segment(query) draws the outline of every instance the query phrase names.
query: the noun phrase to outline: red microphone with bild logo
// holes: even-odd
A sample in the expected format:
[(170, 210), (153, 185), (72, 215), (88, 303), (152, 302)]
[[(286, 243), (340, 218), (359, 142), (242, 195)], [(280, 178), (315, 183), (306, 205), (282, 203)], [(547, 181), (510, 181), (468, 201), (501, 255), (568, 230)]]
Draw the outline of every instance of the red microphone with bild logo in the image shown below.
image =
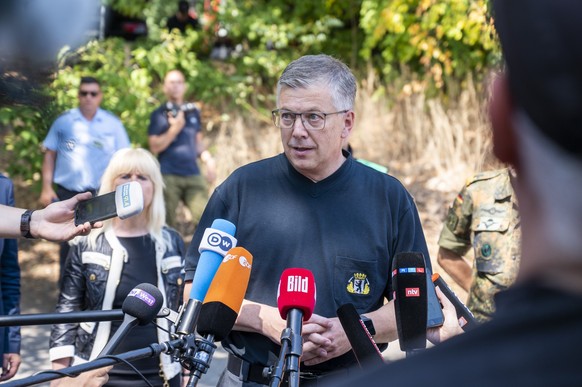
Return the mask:
[(316, 291), (315, 282), (313, 274), (310, 270), (302, 268), (290, 268), (283, 271), (279, 282), (277, 302), (279, 312), (282, 318), (287, 321), (287, 328), (282, 332), (281, 339), (281, 351), (279, 357), (279, 363), (271, 376), (271, 386), (278, 386), (282, 379), (282, 375), (285, 370), (288, 374), (289, 386), (299, 386), (299, 360), (302, 354), (302, 348), (303, 342), (301, 334), (303, 321), (309, 320), (314, 310), (316, 299)]

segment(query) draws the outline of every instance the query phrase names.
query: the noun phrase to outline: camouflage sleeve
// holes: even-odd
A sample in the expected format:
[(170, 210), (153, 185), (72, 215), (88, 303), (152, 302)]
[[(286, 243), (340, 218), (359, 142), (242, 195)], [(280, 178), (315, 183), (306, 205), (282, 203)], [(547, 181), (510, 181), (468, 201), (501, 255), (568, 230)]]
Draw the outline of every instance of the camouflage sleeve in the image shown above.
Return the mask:
[(462, 256), (466, 254), (471, 247), (471, 228), (472, 208), (473, 206), (471, 197), (466, 187), (464, 187), (455, 199), (450, 208), (438, 241), (438, 245), (442, 247), (450, 250)]

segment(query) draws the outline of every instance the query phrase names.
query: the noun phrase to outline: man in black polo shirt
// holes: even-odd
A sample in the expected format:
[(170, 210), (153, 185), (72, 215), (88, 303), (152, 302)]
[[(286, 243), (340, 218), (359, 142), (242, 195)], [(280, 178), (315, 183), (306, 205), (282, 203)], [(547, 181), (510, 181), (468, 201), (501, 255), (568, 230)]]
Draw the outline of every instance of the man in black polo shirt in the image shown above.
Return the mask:
[[(187, 255), (186, 280), (191, 282), (199, 257), (198, 249), (205, 229), (217, 218), (229, 220), (237, 226), (236, 236), (240, 245), (254, 255), (251, 277), (242, 308), (234, 328), (222, 345), (230, 352), (227, 370), (221, 379), (219, 386), (249, 386), (269, 384), (269, 379), (262, 375), (263, 369), (277, 362), (281, 332), (287, 326), (277, 310), (277, 289), (283, 269), (297, 267), (310, 269), (314, 274), (317, 291), (317, 300), (313, 316), (303, 326), (302, 385), (344, 370), (356, 363), (349, 342), (336, 315), (337, 307), (350, 302), (373, 322), (376, 342), (387, 343), (397, 338), (394, 310), (390, 292), (391, 263), (396, 253), (414, 251), (424, 253), (430, 275), (430, 263), (426, 244), (414, 200), (398, 180), (355, 161), (342, 147), (353, 129), (355, 116), (353, 111), (357, 81), (347, 66), (334, 58), (324, 55), (303, 57), (291, 63), (282, 74), (277, 89), (277, 109), (273, 111), (274, 125), (280, 129), (284, 153), (241, 167), (216, 189), (206, 208)], [(433, 290), (431, 304), (434, 308), (428, 317), (431, 322), (443, 318)], [(441, 338), (459, 332), (441, 332)]]

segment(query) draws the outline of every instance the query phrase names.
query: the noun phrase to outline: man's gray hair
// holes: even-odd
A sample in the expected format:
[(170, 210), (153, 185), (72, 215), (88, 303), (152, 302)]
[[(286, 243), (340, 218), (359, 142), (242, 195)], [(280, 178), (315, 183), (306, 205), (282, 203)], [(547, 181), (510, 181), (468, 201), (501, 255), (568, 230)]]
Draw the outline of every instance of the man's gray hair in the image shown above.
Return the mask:
[(281, 91), (283, 87), (295, 89), (323, 85), (329, 87), (335, 109), (342, 110), (352, 109), (354, 105), (357, 88), (355, 77), (347, 65), (331, 56), (321, 54), (319, 55), (306, 55), (290, 63), (283, 72), (277, 84), (277, 106), (279, 106), (279, 100)]

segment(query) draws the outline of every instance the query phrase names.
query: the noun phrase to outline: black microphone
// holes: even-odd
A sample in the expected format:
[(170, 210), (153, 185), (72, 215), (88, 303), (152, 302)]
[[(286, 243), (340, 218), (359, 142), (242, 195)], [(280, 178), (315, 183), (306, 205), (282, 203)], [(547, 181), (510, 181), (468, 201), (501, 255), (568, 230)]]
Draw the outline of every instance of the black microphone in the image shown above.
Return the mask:
[(145, 325), (151, 322), (157, 315), (163, 304), (163, 295), (157, 287), (148, 283), (143, 283), (138, 285), (133, 289), (129, 293), (122, 305), (122, 310), (125, 314), (122, 323), (107, 344), (101, 351), (98, 356), (99, 357), (111, 354), (134, 325)]
[(352, 350), (360, 367), (367, 364), (374, 365), (384, 364), (383, 358), (380, 351), (353, 304), (349, 303), (340, 306), (337, 310), (337, 315), (352, 348)]
[(455, 308), (458, 320), (460, 325), (464, 331), (468, 331), (473, 329), (479, 325), (479, 324), (472, 313), (466, 305), (461, 301), (444, 280), (438, 273), (432, 274), (432, 280), (436, 287), (437, 285), (448, 300), (452, 303)]
[(401, 350), (406, 352), (407, 356), (426, 348), (426, 336), (428, 313), (427, 288), (426, 263), (423, 254), (418, 252), (404, 252), (396, 254), (393, 260), (392, 267), (392, 286), (397, 327), (400, 346)]

